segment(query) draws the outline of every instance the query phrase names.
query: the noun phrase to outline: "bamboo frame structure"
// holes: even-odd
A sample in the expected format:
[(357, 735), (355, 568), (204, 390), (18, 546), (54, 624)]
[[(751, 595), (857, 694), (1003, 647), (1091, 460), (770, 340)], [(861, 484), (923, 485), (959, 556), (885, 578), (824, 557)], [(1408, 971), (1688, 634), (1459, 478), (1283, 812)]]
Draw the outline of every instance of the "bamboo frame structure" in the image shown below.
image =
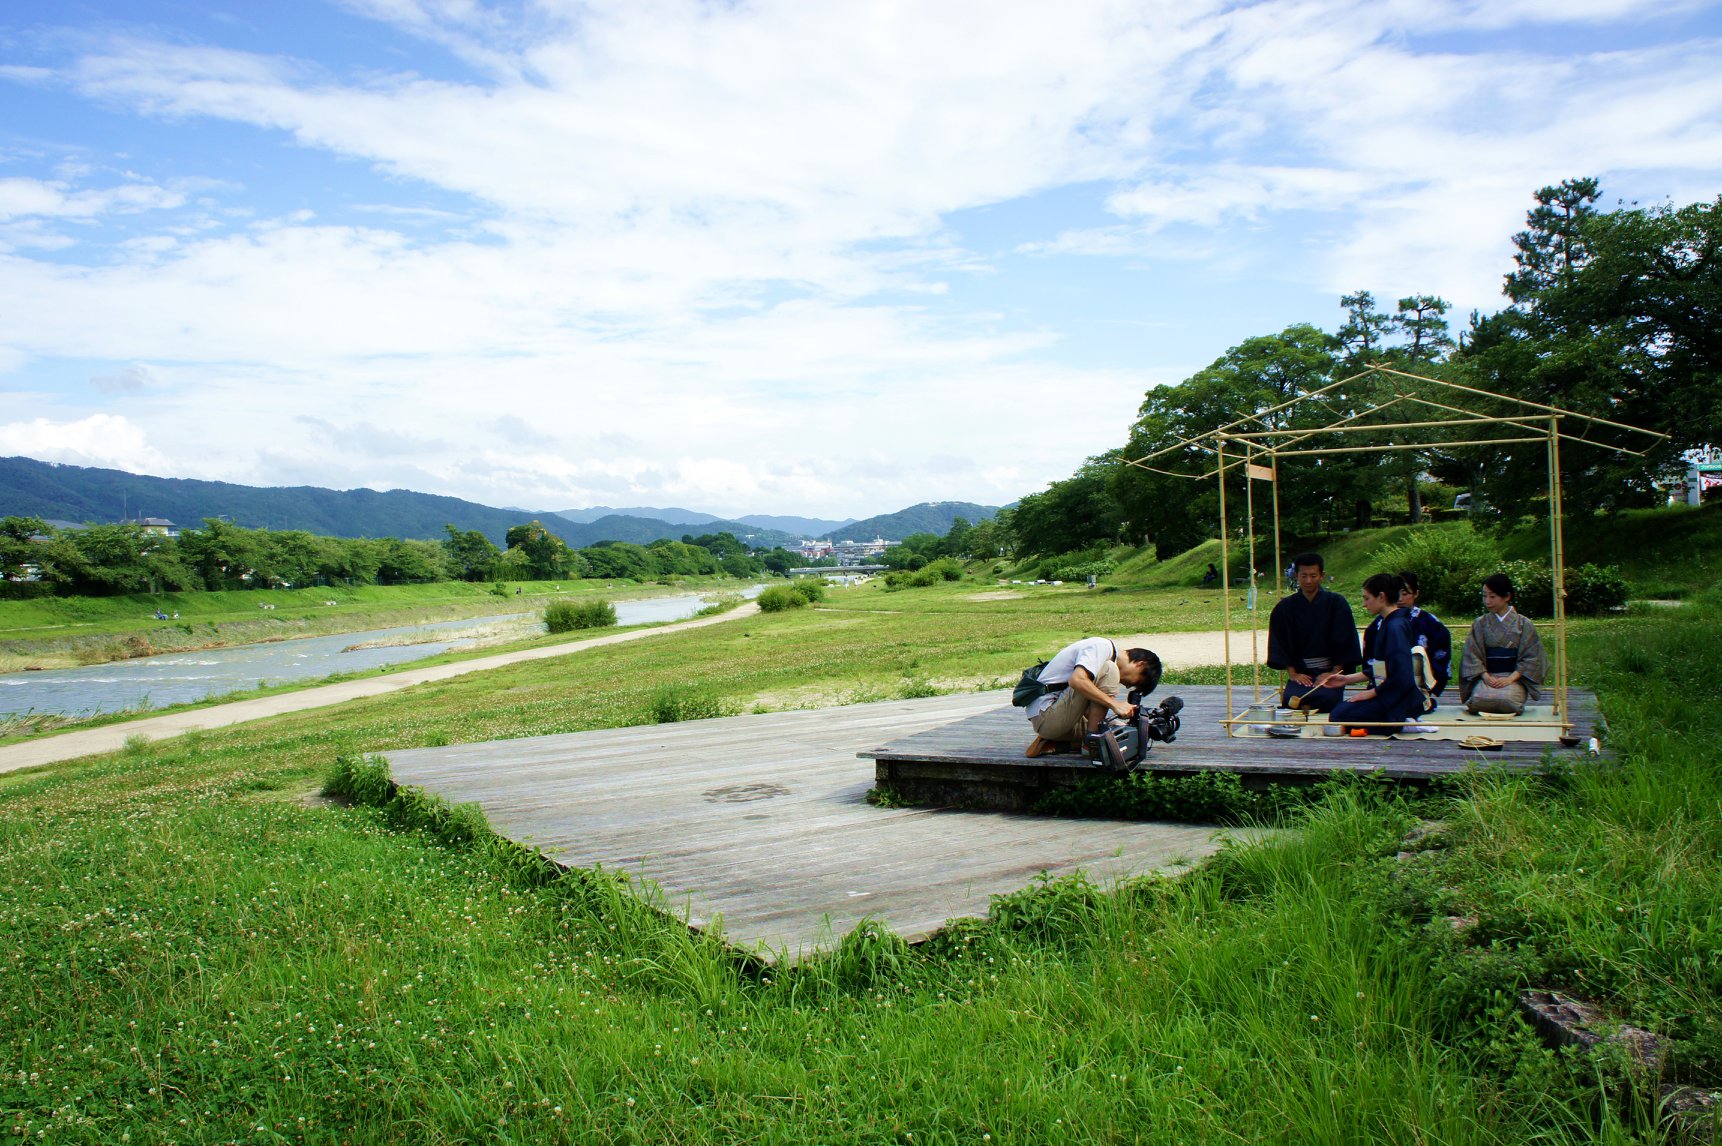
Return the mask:
[[(1260, 722), (1242, 717), (1233, 702), (1234, 668), (1231, 652), (1230, 537), (1226, 483), (1227, 471), (1242, 467), (1245, 477), (1245, 532), (1251, 591), (1257, 591), (1256, 534), (1253, 488), (1259, 470), (1267, 471), (1272, 490), (1275, 585), (1282, 560), (1279, 484), (1281, 459), (1300, 457), (1530, 443), (1543, 443), (1547, 460), (1555, 650), (1551, 688), (1555, 720), (1515, 720), (1519, 727), (1559, 727), (1564, 738), (1572, 729), (1568, 700), (1565, 563), (1560, 448), (1562, 439), (1642, 458), (1667, 434), (1372, 363), (1362, 371), (1128, 462), (1150, 472), (1200, 481), (1214, 478), (1218, 480), (1227, 716), (1219, 722), (1234, 736), (1233, 725)], [(1444, 403), (1396, 389), (1393, 397), (1319, 427), (1274, 427), (1268, 418), (1373, 375), (1383, 375), (1509, 404), (1519, 411), (1503, 415)], [(1394, 434), (1399, 431), (1460, 427), (1515, 429), (1523, 436), (1498, 436), (1429, 443), (1387, 441), (1363, 445), (1299, 448), (1301, 443), (1328, 434)], [(1599, 426), (1652, 438), (1643, 451), (1574, 434), (1562, 428), (1568, 419), (1584, 423), (1586, 433)], [(1406, 401), (1458, 417), (1366, 424), (1353, 423)], [(1214, 467), (1197, 475), (1146, 464), (1170, 453), (1192, 449), (1213, 455)], [(1263, 700), (1257, 600), (1251, 602), (1252, 691), (1255, 702)], [(1383, 722), (1346, 722), (1357, 727), (1384, 727)], [(1443, 729), (1450, 726), (1426, 717), (1420, 723)], [(1265, 429), (1239, 429), (1253, 422)]]

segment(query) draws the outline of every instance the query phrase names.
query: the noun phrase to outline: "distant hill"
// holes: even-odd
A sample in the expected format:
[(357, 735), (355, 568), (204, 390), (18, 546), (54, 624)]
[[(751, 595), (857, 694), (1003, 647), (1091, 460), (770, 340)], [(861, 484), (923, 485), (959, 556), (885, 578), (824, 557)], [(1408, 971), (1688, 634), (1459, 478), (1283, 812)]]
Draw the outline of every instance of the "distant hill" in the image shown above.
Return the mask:
[(573, 524), (556, 530), (571, 547), (580, 548), (602, 541), (618, 541), (644, 545), (663, 538), (679, 540), (686, 534), (698, 535), (728, 532), (752, 547), (761, 548), (793, 544), (800, 539), (797, 535), (753, 526), (739, 522), (714, 519), (694, 525), (669, 523), (662, 520), (617, 514), (613, 514), (589, 523)]
[(837, 541), (850, 539), (859, 541), (882, 537), (889, 541), (900, 541), (913, 533), (926, 532), (945, 535), (956, 517), (962, 517), (972, 524), (992, 518), (1000, 508), (959, 501), (922, 503), (893, 513), (850, 523), (825, 534), (826, 539)]
[(698, 525), (719, 520), (718, 515), (674, 507), (664, 508), (643, 507), (619, 508), (598, 506), (582, 509), (572, 509), (555, 511), (558, 515), (572, 522), (583, 524), (595, 522), (603, 518), (614, 516), (661, 521), (673, 525)]
[[(582, 509), (569, 509), (556, 511), (559, 516), (579, 524), (591, 524), (610, 517), (660, 522), (673, 526), (701, 527), (694, 532), (719, 532), (726, 528), (739, 537), (738, 525), (775, 534), (792, 535), (797, 539), (815, 537), (848, 524), (852, 519), (839, 520), (792, 516), (753, 514), (727, 519), (715, 514), (675, 507), (665, 508), (642, 507), (624, 508), (598, 506)], [(610, 538), (616, 540), (629, 540), (629, 538)], [(719, 528), (707, 528), (716, 524)]]
[(0, 516), (33, 516), (81, 522), (114, 522), (126, 515), (164, 517), (183, 527), (197, 527), (204, 518), (226, 516), (246, 528), (299, 529), (326, 536), (443, 539), (445, 523), (463, 530), (478, 530), (500, 546), (508, 528), (536, 518), (566, 541), (573, 528), (552, 512), (499, 509), (454, 498), (402, 490), (380, 492), (368, 489), (340, 491), (317, 487), (254, 487), (222, 482), (154, 477), (116, 470), (52, 464), (21, 457), (0, 458)]
[(225, 517), (246, 528), (296, 529), (334, 537), (394, 537), (442, 540), (445, 524), (480, 532), (501, 546), (508, 528), (536, 519), (575, 549), (606, 540), (648, 544), (657, 539), (727, 532), (754, 547), (788, 546), (809, 537), (899, 540), (915, 532), (946, 533), (957, 515), (973, 523), (992, 517), (998, 509), (965, 502), (926, 503), (855, 523), (794, 516), (750, 515), (733, 520), (679, 508), (614, 511), (604, 507), (559, 511), (498, 508), (455, 498), (401, 490), (336, 490), (318, 487), (255, 487), (223, 482), (159, 477), (13, 457), (0, 459), (0, 516), (32, 516), (78, 522), (111, 522), (144, 516), (164, 517), (183, 527), (197, 527), (204, 518)]
[(736, 522), (766, 529), (778, 530), (796, 534), (803, 538), (814, 538), (831, 531), (842, 529), (852, 524), (853, 519), (834, 520), (789, 516), (751, 514), (735, 518)]

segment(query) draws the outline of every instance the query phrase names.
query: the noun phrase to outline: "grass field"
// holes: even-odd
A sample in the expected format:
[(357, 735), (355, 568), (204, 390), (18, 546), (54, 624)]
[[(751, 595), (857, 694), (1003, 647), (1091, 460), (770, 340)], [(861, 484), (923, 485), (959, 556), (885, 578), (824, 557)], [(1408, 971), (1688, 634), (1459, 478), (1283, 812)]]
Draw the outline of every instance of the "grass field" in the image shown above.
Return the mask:
[[(916, 694), (1010, 676), (1028, 654), (1083, 633), (1151, 630), (1181, 608), (1163, 594), (1069, 592), (980, 601), (971, 583), (941, 589), (836, 593), (831, 604), (449, 681), (407, 693), (0, 778), (0, 1127), (19, 1141), (1019, 1142), (1647, 1142), (1655, 1138), (1646, 1085), (1536, 1046), (1506, 1002), (1524, 984), (1574, 988), (1672, 1037), (1671, 1076), (1714, 1084), (1722, 1067), (1722, 859), (1721, 707), (1722, 601), (1713, 593), (1686, 606), (1593, 623), (1575, 635), (1576, 675), (1599, 692), (1619, 764), (1537, 778), (1467, 780), (1437, 807), (1449, 827), (1404, 863), (1393, 858), (1420, 814), (1365, 783), (1336, 789), (1278, 841), (1230, 849), (1193, 876), (1105, 892), (1077, 881), (1032, 886), (915, 950), (874, 926), (856, 930), (830, 957), (776, 972), (745, 964), (636, 903), (610, 875), (556, 877), (467, 817), (410, 799), (383, 808), (326, 806), (311, 798), (344, 754), (647, 722), (664, 694), (696, 695), (710, 712)], [(1461, 935), (1443, 921), (1450, 913), (1478, 920)]]

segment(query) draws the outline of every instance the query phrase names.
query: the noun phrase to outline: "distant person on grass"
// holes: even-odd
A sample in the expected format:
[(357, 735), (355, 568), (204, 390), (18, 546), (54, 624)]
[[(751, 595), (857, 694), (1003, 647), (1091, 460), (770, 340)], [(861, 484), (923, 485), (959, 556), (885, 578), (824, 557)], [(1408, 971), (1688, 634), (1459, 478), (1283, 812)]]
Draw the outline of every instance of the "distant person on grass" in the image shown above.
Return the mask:
[(1292, 561), (1298, 590), (1277, 603), (1269, 616), (1267, 666), (1287, 672), (1287, 679), (1281, 695), (1281, 705), (1289, 706), (1295, 697), (1306, 711), (1330, 712), (1343, 698), (1343, 687), (1320, 687), (1317, 681), (1332, 672), (1351, 673), (1363, 662), (1358, 633), (1349, 603), (1342, 595), (1322, 588), (1325, 572), (1322, 556), (1314, 552), (1301, 554)]
[(1072, 643), (1053, 657), (1038, 676), (1047, 693), (1027, 705), (1026, 713), (1036, 735), (1025, 753), (1030, 758), (1074, 748), (1087, 733), (1097, 731), (1108, 711), (1116, 712), (1122, 720), (1134, 719), (1136, 707), (1118, 695), (1120, 687), (1148, 691), (1158, 684), (1163, 669), (1160, 660), (1152, 651), (1140, 648), (1119, 649), (1115, 641), (1097, 636)]

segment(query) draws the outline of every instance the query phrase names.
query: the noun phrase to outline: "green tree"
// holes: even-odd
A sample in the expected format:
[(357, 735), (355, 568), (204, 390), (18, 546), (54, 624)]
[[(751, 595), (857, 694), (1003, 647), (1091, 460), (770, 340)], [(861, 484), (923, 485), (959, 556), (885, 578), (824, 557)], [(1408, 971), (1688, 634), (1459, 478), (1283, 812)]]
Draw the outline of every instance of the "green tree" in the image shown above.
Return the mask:
[(1506, 277), (1505, 292), (1514, 303), (1531, 309), (1546, 292), (1565, 286), (1588, 259), (1587, 223), (1596, 216), (1594, 205), (1601, 192), (1597, 178), (1564, 179), (1559, 185), (1542, 187), (1533, 195), (1537, 204), (1527, 215), (1527, 229), (1513, 236), (1517, 269)]
[(196, 584), (196, 575), (182, 563), (173, 540), (158, 533), (146, 531), (135, 523), (91, 525), (68, 536), (67, 540), (76, 547), (83, 559), (72, 587), (74, 592), (90, 595), (103, 595), (183, 590)]
[(446, 538), (442, 543), (447, 551), (449, 562), (459, 580), (475, 582), (493, 579), (497, 571), (497, 563), (502, 551), (479, 530), (459, 531), (451, 524), (445, 524)]
[[(1685, 206), (1623, 207), (1598, 212), (1595, 180), (1570, 180), (1538, 192), (1524, 231), (1516, 239), (1518, 268), (1506, 281), (1514, 305), (1488, 318), (1474, 315), (1458, 361), (1481, 388), (1665, 432), (1671, 437), (1644, 460), (1580, 446), (1562, 448), (1562, 482), (1570, 504), (1608, 510), (1653, 503), (1659, 495), (1654, 481), (1686, 448), (1722, 439), (1722, 201)], [(1503, 512), (1525, 512), (1544, 488), (1546, 451), (1534, 445), (1472, 455), (1470, 482)]]
[(262, 587), (252, 573), (262, 561), (262, 554), (255, 531), (215, 518), (205, 518), (201, 529), (182, 531), (178, 541), (179, 550), (187, 565), (193, 569), (206, 588), (216, 590)]
[(1079, 551), (1094, 545), (1117, 543), (1125, 523), (1125, 512), (1113, 492), (1112, 474), (1120, 462), (1117, 451), (1089, 459), (1072, 477), (1053, 483), (1044, 491), (1021, 498), (1013, 516), (1018, 555), (1052, 556)]
[(974, 529), (965, 518), (959, 515), (953, 518), (951, 525), (947, 531), (940, 547), (941, 553), (947, 556), (958, 557), (966, 557), (970, 555), (970, 537)]
[(1360, 290), (1340, 298), (1347, 317), (1335, 336), (1344, 354), (1347, 373), (1354, 373), (1376, 360), (1387, 348), (1387, 341), (1394, 333), (1397, 325), (1394, 318), (1376, 309), (1376, 301), (1371, 291)]
[(519, 548), (527, 560), (527, 566), (533, 579), (550, 580), (567, 575), (569, 547), (558, 537), (549, 531), (537, 520), (528, 523), (511, 527), (506, 534), (506, 544), (511, 549)]
[(432, 582), (451, 579), (446, 553), (441, 543), (427, 540), (392, 539), (384, 539), (377, 576), (378, 583), (387, 585)]
[[(1240, 432), (1312, 427), (1353, 414), (1348, 397), (1335, 392), (1281, 411), (1276, 408), (1314, 393), (1332, 381), (1340, 346), (1337, 339), (1308, 324), (1296, 324), (1277, 334), (1248, 339), (1182, 383), (1149, 390), (1122, 454), (1132, 460), (1169, 451), (1146, 463), (1152, 470), (1124, 464), (1112, 472), (1112, 490), (1125, 518), (1124, 533), (1129, 539), (1152, 542), (1163, 559), (1218, 535), (1218, 488), (1214, 477), (1199, 480), (1171, 475), (1209, 473), (1217, 461), (1211, 452), (1181, 444), (1235, 422)], [(1318, 533), (1333, 515), (1336, 503), (1348, 514), (1361, 495), (1367, 517), (1367, 475), (1374, 465), (1354, 454), (1294, 459), (1279, 467), (1282, 513), (1299, 528)], [(1241, 473), (1233, 471), (1228, 481), (1229, 517), (1240, 521), (1245, 492)]]
[(590, 576), (596, 578), (630, 579), (641, 581), (654, 579), (660, 574), (652, 552), (636, 544), (616, 541), (604, 541), (578, 551), (587, 563)]

